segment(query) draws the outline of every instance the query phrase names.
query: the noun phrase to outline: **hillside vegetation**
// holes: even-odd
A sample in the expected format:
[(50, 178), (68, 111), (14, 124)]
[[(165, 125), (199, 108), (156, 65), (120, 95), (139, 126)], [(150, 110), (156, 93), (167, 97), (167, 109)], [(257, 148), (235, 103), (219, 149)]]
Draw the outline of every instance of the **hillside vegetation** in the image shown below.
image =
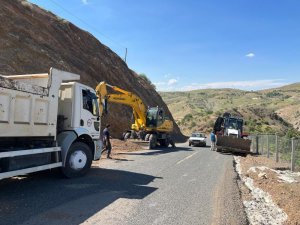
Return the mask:
[(207, 89), (184, 92), (161, 92), (160, 94), (172, 113), (174, 118), (184, 134), (189, 135), (192, 131), (197, 130), (206, 132), (210, 132), (214, 124), (216, 118), (225, 112), (229, 112), (244, 119), (246, 131), (253, 133), (273, 133), (277, 132), (282, 134), (295, 135), (300, 129), (300, 82), (279, 88), (260, 91), (246, 91), (235, 89)]

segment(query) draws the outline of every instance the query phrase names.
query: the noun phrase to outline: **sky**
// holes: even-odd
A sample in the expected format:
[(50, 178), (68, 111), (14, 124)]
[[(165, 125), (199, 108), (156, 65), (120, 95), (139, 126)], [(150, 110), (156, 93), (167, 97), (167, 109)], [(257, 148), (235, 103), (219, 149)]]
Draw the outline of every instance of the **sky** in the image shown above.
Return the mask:
[(89, 32), (124, 59), (126, 48), (128, 52), (126, 60), (128, 67), (139, 73), (144, 73), (155, 84), (158, 91), (184, 91), (208, 88), (236, 88), (246, 90), (258, 90), (276, 87), (300, 81), (300, 0), (294, 0), (192, 0), (63, 0), (29, 0), (34, 3), (73, 23), (82, 29)]

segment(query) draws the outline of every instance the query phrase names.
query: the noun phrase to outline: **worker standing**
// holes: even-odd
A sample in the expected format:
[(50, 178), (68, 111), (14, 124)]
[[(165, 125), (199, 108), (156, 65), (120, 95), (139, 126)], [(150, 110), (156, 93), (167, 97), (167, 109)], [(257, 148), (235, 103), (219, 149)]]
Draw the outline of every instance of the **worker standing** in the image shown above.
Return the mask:
[(103, 131), (103, 141), (105, 148), (106, 151), (107, 149), (107, 157), (108, 159), (112, 158), (110, 157), (112, 146), (111, 148), (110, 137), (109, 129), (110, 125), (108, 123)]
[(211, 150), (214, 151), (216, 147), (216, 138), (215, 131), (212, 131), (210, 135), (211, 143)]

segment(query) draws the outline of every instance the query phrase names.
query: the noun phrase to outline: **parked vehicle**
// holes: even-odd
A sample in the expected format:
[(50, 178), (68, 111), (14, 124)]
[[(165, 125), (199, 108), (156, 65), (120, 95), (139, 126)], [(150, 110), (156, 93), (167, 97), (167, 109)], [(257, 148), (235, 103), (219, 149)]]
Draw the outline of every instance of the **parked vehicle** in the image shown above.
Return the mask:
[[(96, 93), (94, 89), (78, 82), (69, 82), (79, 80), (79, 75), (51, 68), (49, 74), (37, 74), (6, 76), (0, 76), (0, 179), (16, 176), (38, 171), (61, 167), (63, 174), (68, 177), (75, 177), (83, 175), (90, 169), (92, 161), (100, 159), (102, 147), (102, 143), (100, 139), (100, 128), (101, 124), (98, 103)], [(69, 81), (66, 83), (61, 83), (64, 81)]]
[(189, 146), (201, 146), (206, 147), (206, 137), (204, 133), (197, 132), (193, 132), (195, 133), (192, 133), (188, 141), (189, 141)]
[(248, 153), (250, 152), (251, 140), (246, 139), (248, 136), (248, 134), (244, 132), (244, 131), (243, 127), (244, 123), (243, 119), (236, 117), (231, 116), (231, 114), (227, 112), (223, 114), (223, 117), (218, 117), (215, 123), (214, 127), (214, 131), (217, 136), (217, 140), (216, 144), (217, 148), (217, 151), (224, 151), (244, 153)]

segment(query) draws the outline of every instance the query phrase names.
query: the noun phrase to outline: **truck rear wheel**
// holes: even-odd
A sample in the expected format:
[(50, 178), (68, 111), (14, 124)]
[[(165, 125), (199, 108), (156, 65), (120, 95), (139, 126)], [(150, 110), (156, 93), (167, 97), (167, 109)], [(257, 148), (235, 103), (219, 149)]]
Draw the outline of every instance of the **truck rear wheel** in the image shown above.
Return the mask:
[(66, 158), (65, 165), (62, 169), (63, 174), (67, 177), (70, 178), (82, 176), (86, 174), (90, 168), (92, 163), (92, 154), (90, 148), (85, 144), (81, 142), (76, 142), (71, 145)]

